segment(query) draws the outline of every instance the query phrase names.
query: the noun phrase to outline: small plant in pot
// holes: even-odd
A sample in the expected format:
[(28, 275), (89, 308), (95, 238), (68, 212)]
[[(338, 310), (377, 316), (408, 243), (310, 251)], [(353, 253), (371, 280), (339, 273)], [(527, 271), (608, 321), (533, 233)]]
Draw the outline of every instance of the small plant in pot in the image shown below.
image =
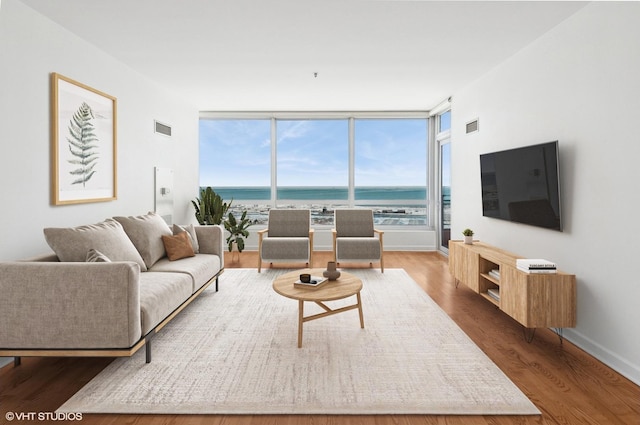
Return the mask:
[(229, 252), (233, 252), (234, 244), (237, 248), (238, 252), (242, 252), (245, 247), (245, 240), (249, 235), (247, 228), (252, 225), (250, 221), (247, 217), (247, 211), (244, 210), (239, 220), (232, 214), (234, 213), (229, 212), (228, 217), (224, 222), (224, 227), (230, 233), (226, 240), (228, 246)]
[(474, 233), (472, 229), (467, 228), (463, 230), (462, 233), (464, 236), (464, 243), (467, 244), (472, 244), (473, 242), (473, 237)]

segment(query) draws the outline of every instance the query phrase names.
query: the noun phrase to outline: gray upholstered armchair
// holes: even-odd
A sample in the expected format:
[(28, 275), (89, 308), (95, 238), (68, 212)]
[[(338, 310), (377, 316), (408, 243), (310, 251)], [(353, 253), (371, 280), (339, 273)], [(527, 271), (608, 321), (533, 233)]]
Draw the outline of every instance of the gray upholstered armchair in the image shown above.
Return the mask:
[(383, 253), (383, 232), (374, 228), (373, 219), (373, 211), (365, 209), (336, 209), (333, 233), (333, 255), (336, 262), (344, 261), (355, 262), (368, 262), (372, 265), (373, 262), (379, 262), (381, 271), (384, 272)]
[(312, 266), (313, 248), (313, 231), (310, 227), (310, 209), (285, 210), (273, 209), (269, 211), (268, 228), (258, 231), (258, 272), (261, 271), (262, 262), (304, 262), (310, 267)]

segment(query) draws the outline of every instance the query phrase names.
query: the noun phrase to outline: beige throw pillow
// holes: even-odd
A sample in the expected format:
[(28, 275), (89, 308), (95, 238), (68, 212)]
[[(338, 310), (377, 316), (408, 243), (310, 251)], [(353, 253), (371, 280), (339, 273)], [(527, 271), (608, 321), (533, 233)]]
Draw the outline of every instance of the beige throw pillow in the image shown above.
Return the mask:
[(186, 232), (190, 239), (195, 254), (199, 254), (199, 245), (197, 237), (194, 226), (192, 224), (186, 225), (181, 225), (173, 224), (173, 234), (176, 235), (182, 232)]
[(111, 260), (106, 256), (99, 251), (92, 248), (87, 253), (86, 262), (111, 262)]
[(100, 223), (80, 226), (72, 228), (44, 228), (44, 234), (47, 242), (61, 262), (85, 262), (88, 250), (94, 249), (99, 251), (112, 261), (132, 261), (138, 263), (142, 271), (147, 271), (146, 264), (118, 221), (108, 219)]
[(163, 234), (162, 240), (166, 250), (168, 259), (172, 261), (184, 258), (196, 256), (195, 255), (193, 248), (187, 232), (182, 232), (175, 235), (167, 236)]
[(125, 217), (117, 216), (112, 218), (123, 226), (124, 230), (143, 259), (147, 268), (151, 267), (160, 259), (166, 255), (166, 251), (161, 237), (166, 235), (171, 236), (173, 233), (162, 217), (154, 212), (149, 212), (148, 214), (140, 216), (133, 216)]

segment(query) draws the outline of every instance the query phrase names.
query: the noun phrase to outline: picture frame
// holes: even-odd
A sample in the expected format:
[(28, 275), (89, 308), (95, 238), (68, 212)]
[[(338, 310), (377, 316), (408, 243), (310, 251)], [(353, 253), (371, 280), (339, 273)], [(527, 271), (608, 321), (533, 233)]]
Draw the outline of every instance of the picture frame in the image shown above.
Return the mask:
[(59, 205), (111, 201), (117, 199), (117, 98), (57, 73), (51, 73), (52, 95), (52, 140), (51, 144), (52, 158), (52, 205)]

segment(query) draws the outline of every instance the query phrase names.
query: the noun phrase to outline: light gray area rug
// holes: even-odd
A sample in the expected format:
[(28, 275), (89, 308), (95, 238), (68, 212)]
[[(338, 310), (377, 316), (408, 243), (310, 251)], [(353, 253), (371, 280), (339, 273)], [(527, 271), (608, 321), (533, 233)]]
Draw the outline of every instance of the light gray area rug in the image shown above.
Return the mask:
[[(62, 406), (60, 412), (106, 413), (217, 414), (452, 414), (527, 415), (540, 413), (530, 401), (402, 269), (387, 269), (383, 274), (373, 269), (351, 271), (363, 280), (362, 297), (365, 327), (360, 329), (357, 309), (305, 323), (302, 349), (297, 347), (297, 301), (282, 297), (273, 291), (271, 283), (283, 270), (227, 269), (220, 278), (220, 292), (208, 289), (154, 338), (152, 363), (145, 364), (143, 349), (131, 358), (117, 359)], [(314, 303), (305, 303), (305, 315), (322, 311)], [(332, 307), (354, 303), (354, 298), (327, 303)]]

